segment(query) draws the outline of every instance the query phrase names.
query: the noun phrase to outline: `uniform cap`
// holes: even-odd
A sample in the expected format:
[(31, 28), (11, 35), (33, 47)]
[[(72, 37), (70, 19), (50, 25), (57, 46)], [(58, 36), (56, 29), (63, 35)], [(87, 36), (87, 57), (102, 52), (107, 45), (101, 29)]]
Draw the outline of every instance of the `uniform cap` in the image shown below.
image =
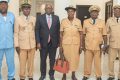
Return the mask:
[(89, 8), (89, 12), (96, 11), (100, 12), (98, 11), (100, 11), (100, 7), (96, 5), (94, 5)]
[(72, 10), (76, 11), (76, 8), (72, 5), (70, 5), (64, 9), (67, 11), (70, 9), (74, 9)]

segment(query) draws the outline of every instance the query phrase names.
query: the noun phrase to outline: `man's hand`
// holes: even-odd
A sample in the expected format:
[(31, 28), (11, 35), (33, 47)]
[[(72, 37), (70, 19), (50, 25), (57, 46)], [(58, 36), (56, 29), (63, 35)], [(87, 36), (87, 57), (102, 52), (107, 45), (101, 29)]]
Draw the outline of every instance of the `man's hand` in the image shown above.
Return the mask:
[(19, 56), (20, 52), (20, 48), (18, 47), (16, 47), (16, 51), (18, 54)]
[(79, 52), (79, 54), (81, 54), (83, 49), (83, 47), (80, 47)]
[(37, 47), (36, 45), (37, 49), (41, 49), (41, 44), (39, 43), (37, 43)]
[(63, 52), (63, 47), (60, 47), (59, 51), (60, 57), (60, 59), (64, 60), (65, 58)]
[(108, 53), (108, 48), (110, 47), (106, 44), (102, 45), (104, 46), (101, 46), (103, 53), (103, 54)]

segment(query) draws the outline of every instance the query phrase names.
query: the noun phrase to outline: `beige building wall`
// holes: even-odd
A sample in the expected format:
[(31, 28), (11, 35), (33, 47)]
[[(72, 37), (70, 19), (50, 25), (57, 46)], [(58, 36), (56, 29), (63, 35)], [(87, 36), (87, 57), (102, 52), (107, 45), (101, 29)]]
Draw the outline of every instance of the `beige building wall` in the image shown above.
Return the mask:
[(15, 14), (15, 16), (17, 16), (19, 15), (19, 0), (10, 0), (9, 7), (9, 9), (7, 9)]
[[(54, 0), (54, 8), (55, 14), (60, 16), (60, 19), (62, 19), (68, 16), (67, 15), (67, 14), (65, 10), (64, 11), (65, 7), (67, 7), (69, 5), (75, 5), (73, 6), (80, 5), (99, 5), (101, 9), (101, 11), (99, 17), (100, 18), (104, 19), (105, 17), (105, 2), (109, 1), (110, 0)], [(15, 15), (16, 16), (20, 15), (19, 14), (19, 0), (10, 0), (9, 7), (9, 11), (12, 11)], [(41, 8), (36, 8), (36, 0), (32, 0), (32, 8), (31, 15), (36, 16), (36, 9), (40, 9)], [(114, 6), (116, 4), (120, 4), (120, 0), (113, 0), (114, 2)]]

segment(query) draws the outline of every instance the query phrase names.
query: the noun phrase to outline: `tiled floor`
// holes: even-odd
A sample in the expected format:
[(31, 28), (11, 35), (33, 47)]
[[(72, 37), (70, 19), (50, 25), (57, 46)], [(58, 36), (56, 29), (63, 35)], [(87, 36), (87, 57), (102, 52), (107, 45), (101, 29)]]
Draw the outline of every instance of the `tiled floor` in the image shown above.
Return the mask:
[[(35, 55), (34, 68), (34, 80), (38, 80), (40, 76), (40, 62), (39, 51), (37, 51)], [(102, 71), (103, 73), (102, 80), (107, 80), (108, 76), (108, 55), (106, 54), (107, 55), (103, 55), (102, 58)], [(80, 65), (78, 71), (77, 70), (76, 75), (78, 79), (78, 80), (82, 80), (83, 71), (84, 67), (84, 53), (82, 53), (80, 59)], [(16, 71), (16, 75), (15, 76), (16, 80), (19, 80), (19, 61), (18, 56), (15, 52), (15, 61)], [(5, 62), (5, 57), (3, 61), (2, 72), (3, 80), (7, 80), (7, 66)], [(56, 80), (61, 80), (62, 74), (57, 72), (56, 71), (55, 76)], [(92, 74), (89, 79), (90, 80), (95, 80), (94, 71), (94, 66), (92, 70)], [(119, 64), (117, 60), (115, 63), (115, 72), (117, 75), (118, 71), (118, 66), (119, 68), (118, 64)], [(67, 80), (71, 80), (71, 75), (70, 77), (71, 73), (70, 73), (68, 74), (67, 75)], [(48, 74), (46, 80), (49, 80), (49, 76)], [(47, 63), (49, 63), (49, 59), (48, 58)], [(50, 68), (48, 67), (47, 67), (48, 69)], [(117, 80), (116, 78), (115, 80)], [(49, 64), (48, 65), (49, 67)]]

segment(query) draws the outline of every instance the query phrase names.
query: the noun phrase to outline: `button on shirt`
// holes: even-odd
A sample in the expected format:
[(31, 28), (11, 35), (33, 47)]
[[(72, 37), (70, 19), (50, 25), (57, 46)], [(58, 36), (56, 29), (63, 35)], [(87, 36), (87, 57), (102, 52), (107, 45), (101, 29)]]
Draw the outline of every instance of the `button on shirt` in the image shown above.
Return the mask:
[(0, 13), (0, 49), (10, 48), (14, 47), (14, 43), (13, 45), (14, 41), (14, 36), (13, 38), (14, 34), (13, 35), (14, 31), (14, 17), (13, 13), (9, 12), (8, 11), (6, 18), (6, 22), (4, 18)]

